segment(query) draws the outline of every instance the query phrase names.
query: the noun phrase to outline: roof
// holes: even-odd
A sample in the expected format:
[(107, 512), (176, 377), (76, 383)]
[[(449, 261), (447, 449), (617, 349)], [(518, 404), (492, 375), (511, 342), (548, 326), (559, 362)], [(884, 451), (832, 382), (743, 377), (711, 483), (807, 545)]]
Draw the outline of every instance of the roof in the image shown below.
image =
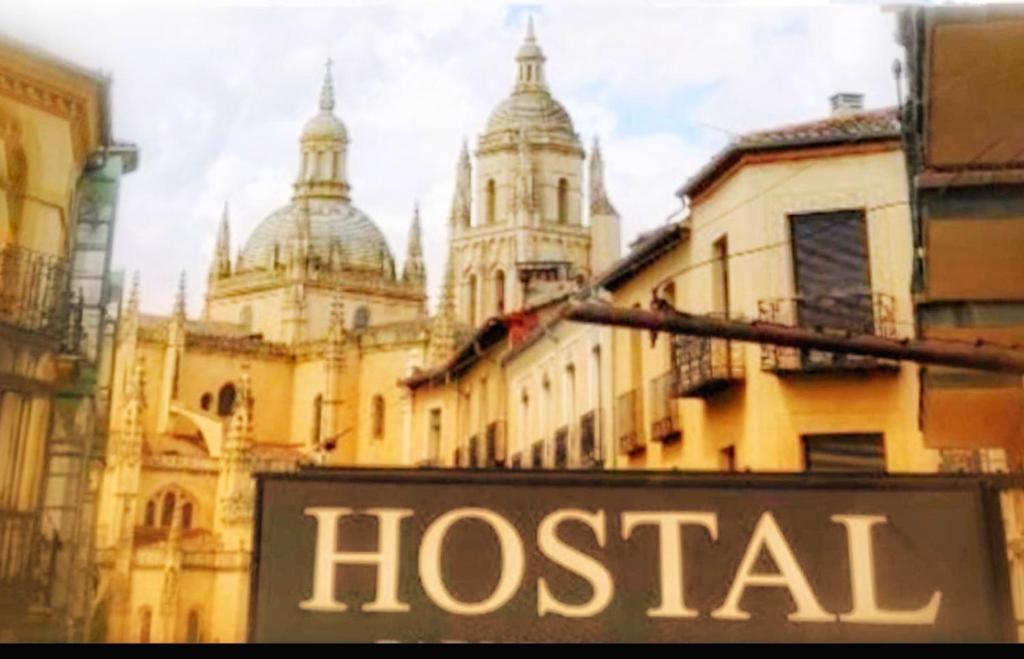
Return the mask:
[(632, 243), (630, 252), (614, 264), (596, 279), (593, 286), (612, 291), (617, 289), (638, 271), (680, 243), (686, 236), (686, 231), (683, 222), (672, 222), (656, 229), (642, 234)]
[(812, 147), (819, 147), (875, 141), (899, 139), (902, 134), (897, 107), (888, 107), (875, 110), (841, 113), (823, 119), (759, 131), (746, 134), (729, 144), (680, 188), (676, 194), (681, 198), (694, 196), (705, 189), (743, 155), (749, 153)]

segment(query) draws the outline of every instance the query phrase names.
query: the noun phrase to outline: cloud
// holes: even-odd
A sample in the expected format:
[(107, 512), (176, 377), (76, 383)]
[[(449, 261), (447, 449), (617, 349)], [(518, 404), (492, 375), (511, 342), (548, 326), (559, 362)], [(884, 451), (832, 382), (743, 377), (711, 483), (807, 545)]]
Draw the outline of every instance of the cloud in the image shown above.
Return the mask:
[[(333, 55), (338, 112), (350, 133), (349, 171), (354, 203), (378, 222), (399, 262), (403, 259), (414, 201), (421, 203), (430, 292), (435, 296), (443, 274), (448, 212), (458, 151), (464, 136), (474, 143), (493, 107), (511, 90), (525, 10), (492, 2), (354, 3), (331, 7), (257, 7), (84, 4), (61, 6), (23, 0), (0, 7), (2, 31), (86, 66), (111, 72), (115, 134), (141, 146), (140, 169), (123, 180), (113, 266), (142, 272), (142, 307), (161, 314), (170, 309), (179, 270), (188, 269), (190, 313), (198, 313), (222, 203), (230, 201), (235, 251), (260, 220), (288, 201), (298, 159), (298, 137), (303, 123), (314, 112), (326, 53)], [(890, 61), (900, 53), (893, 37), (894, 18), (875, 5), (780, 6), (549, 2), (533, 7), (539, 39), (548, 59), (547, 76), (554, 93), (567, 107), (586, 147), (600, 133), (610, 196), (623, 216), (623, 245), (679, 208), (674, 191), (735, 132), (822, 116), (834, 91), (861, 91), (874, 107), (895, 101)]]

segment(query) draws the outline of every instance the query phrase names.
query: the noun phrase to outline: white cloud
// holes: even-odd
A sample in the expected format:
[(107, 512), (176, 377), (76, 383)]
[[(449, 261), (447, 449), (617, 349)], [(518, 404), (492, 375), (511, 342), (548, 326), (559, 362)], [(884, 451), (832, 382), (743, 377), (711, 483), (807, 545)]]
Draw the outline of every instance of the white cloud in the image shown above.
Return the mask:
[[(0, 7), (0, 30), (86, 66), (112, 72), (115, 135), (141, 145), (140, 169), (123, 181), (114, 267), (142, 270), (143, 309), (160, 313), (169, 310), (179, 270), (188, 269), (190, 311), (198, 312), (221, 205), (230, 200), (234, 250), (262, 218), (288, 201), (297, 160), (297, 139), (303, 122), (313, 113), (328, 48), (334, 60), (337, 110), (350, 132), (349, 170), (354, 202), (378, 222), (401, 262), (414, 201), (420, 200), (431, 294), (435, 293), (443, 273), (447, 219), (457, 154), (463, 136), (474, 142), (492, 108), (510, 91), (521, 25), (508, 23), (509, 7), (494, 2), (364, 3), (314, 8), (139, 5), (82, 3), (55, 8), (51, 3), (22, 0)], [(838, 90), (863, 91), (870, 106), (894, 102), (890, 63), (900, 53), (893, 37), (893, 17), (876, 6), (777, 6), (729, 5), (659, 6), (654, 4), (550, 2), (536, 9), (537, 34), (548, 58), (548, 78), (556, 95), (566, 105), (587, 148), (595, 132), (601, 135), (610, 194), (623, 217), (623, 243), (679, 208), (673, 191), (725, 142), (722, 129), (735, 132), (824, 115), (828, 95)]]

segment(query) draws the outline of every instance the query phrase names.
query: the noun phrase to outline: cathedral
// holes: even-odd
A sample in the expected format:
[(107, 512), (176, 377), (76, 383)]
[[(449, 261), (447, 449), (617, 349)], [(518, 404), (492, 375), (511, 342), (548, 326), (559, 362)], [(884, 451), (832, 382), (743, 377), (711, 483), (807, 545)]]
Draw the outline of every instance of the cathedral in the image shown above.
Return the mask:
[[(455, 188), (448, 222), (449, 248), (436, 312), (429, 316), (419, 211), (412, 216), (406, 255), (399, 269), (381, 230), (354, 202), (347, 176), (348, 131), (336, 114), (329, 61), (314, 116), (301, 128), (298, 170), (290, 201), (261, 221), (233, 257), (229, 213), (225, 207), (208, 276), (204, 309), (191, 317), (186, 308), (184, 274), (170, 316), (140, 314), (137, 277), (120, 324), (114, 368), (109, 456), (100, 492), (96, 549), (99, 578), (92, 633), (97, 640), (148, 642), (245, 640), (253, 511), (253, 472), (290, 471), (302, 465), (412, 466), (414, 442), (410, 393), (402, 383), (414, 372), (446, 361), (486, 320), (545, 303), (579, 287), (619, 259), (619, 218), (604, 192), (601, 157), (595, 140), (585, 184), (583, 168), (587, 155), (564, 107), (554, 98), (545, 81), (545, 59), (530, 23), (516, 57), (516, 76), (511, 94), (494, 108), (472, 156), (464, 143), (457, 163)], [(584, 185), (590, 213), (584, 224)]]

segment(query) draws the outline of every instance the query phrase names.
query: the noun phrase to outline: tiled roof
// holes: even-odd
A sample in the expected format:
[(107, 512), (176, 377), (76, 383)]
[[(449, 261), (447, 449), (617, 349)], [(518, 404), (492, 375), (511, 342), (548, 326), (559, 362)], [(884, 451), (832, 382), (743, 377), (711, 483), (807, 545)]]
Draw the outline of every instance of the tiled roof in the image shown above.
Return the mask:
[(845, 113), (813, 121), (748, 133), (738, 138), (727, 146), (676, 192), (679, 197), (691, 196), (703, 189), (723, 172), (743, 154), (757, 151), (842, 144), (885, 139), (896, 139), (900, 137), (900, 123), (897, 107)]

